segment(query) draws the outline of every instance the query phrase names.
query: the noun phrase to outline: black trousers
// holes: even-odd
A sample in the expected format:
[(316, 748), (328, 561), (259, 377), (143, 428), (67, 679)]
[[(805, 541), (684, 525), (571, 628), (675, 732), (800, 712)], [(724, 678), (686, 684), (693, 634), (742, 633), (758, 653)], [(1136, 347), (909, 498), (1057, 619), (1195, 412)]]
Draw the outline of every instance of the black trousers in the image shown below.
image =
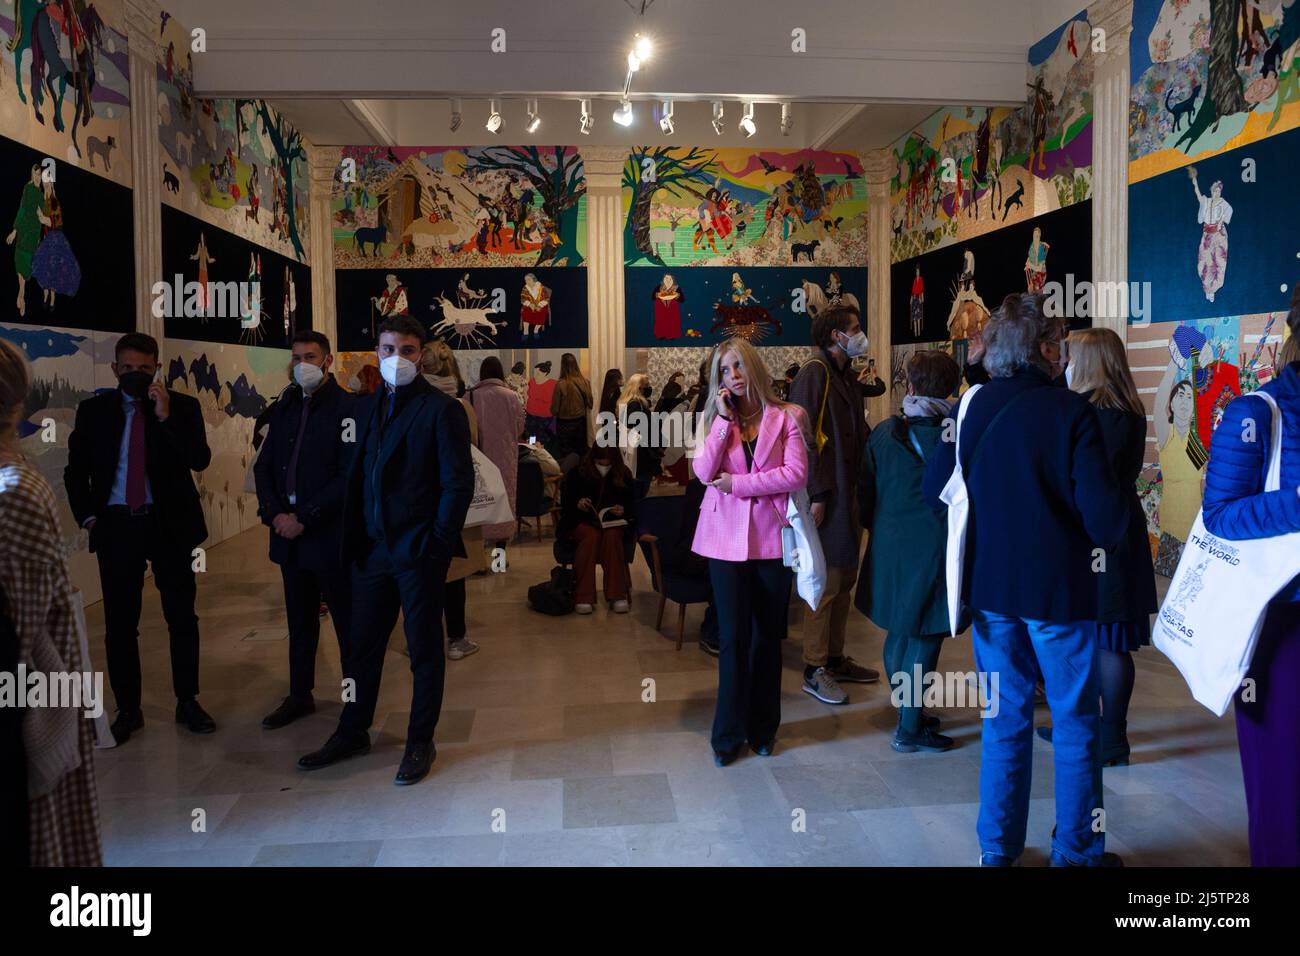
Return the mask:
[(466, 580), (462, 578), (457, 580), (446, 582), (444, 592), (444, 609), (447, 638), (450, 643), (466, 637), (467, 631), (465, 612), (466, 606)]
[(711, 559), (709, 565), (719, 632), (719, 687), (711, 740), (715, 752), (731, 753), (749, 742), (756, 745), (773, 741), (780, 724), (780, 697), (782, 662), (781, 642), (787, 628), (792, 575), (779, 558), (738, 562)]
[(159, 527), (155, 513), (135, 517), (111, 508), (96, 520), (96, 549), (102, 587), (106, 632), (105, 642), (109, 680), (119, 711), (139, 710), (141, 702), (141, 665), (138, 641), (145, 567), (151, 567), (169, 632), (173, 690), (178, 700), (194, 697), (199, 693), (199, 628), (195, 611), (196, 583), (191, 550), (180, 546)]
[(442, 621), (444, 591), (449, 560), (429, 559), (412, 566), (395, 566), (381, 542), (352, 568), (353, 626), (349, 643), (350, 677), (355, 678), (355, 700), (345, 703), (339, 727), (349, 733), (367, 731), (373, 723), (388, 641), (401, 611), (412, 673), (412, 697), (407, 741), (431, 741), (440, 714), (446, 665)]
[(347, 647), (349, 642), (352, 617), (351, 575), (349, 570), (322, 572), (286, 564), (281, 566), (289, 635), (289, 652), (290, 696), (309, 697), (314, 689), (316, 656), (320, 629), (319, 606), (323, 598), (330, 612), (338, 638), (344, 677), (349, 676)]
[(571, 453), (583, 456), (587, 449), (587, 420), (585, 416), (578, 418), (555, 418), (557, 441), (560, 447), (559, 459)]

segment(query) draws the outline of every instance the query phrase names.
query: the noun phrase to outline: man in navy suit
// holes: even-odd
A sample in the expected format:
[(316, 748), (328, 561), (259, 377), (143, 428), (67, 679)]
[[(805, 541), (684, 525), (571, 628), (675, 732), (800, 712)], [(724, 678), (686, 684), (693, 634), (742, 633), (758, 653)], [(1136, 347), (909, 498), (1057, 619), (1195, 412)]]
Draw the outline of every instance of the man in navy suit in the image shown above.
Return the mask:
[(157, 377), (160, 365), (157, 341), (144, 333), (129, 333), (117, 341), (112, 367), (120, 386), (79, 403), (63, 476), (70, 506), (78, 525), (89, 530), (89, 550), (97, 554), (103, 594), (107, 667), (118, 711), (111, 730), (119, 745), (143, 727), (138, 629), (146, 564), (151, 566), (169, 631), (173, 686), (177, 698), (176, 721), (196, 733), (212, 733), (216, 724), (198, 703), (199, 638), (192, 550), (208, 536), (204, 516), (191, 471), (203, 471), (212, 460), (199, 401), (167, 388)]
[(461, 404), (427, 382), (417, 371), (427, 332), (416, 319), (393, 316), (380, 325), (377, 352), (384, 386), (355, 404), (356, 442), (344, 488), (342, 556), (352, 564), (353, 622), (347, 676), (355, 680), (355, 699), (346, 701), (338, 728), (321, 749), (299, 759), (300, 769), (317, 769), (368, 749), (386, 648), (400, 610), (403, 616), (413, 684), (406, 748), (394, 782), (399, 785), (414, 784), (427, 774), (436, 754), (432, 738), (441, 708), (445, 668), (442, 625), (444, 586), (451, 557), (467, 555), (460, 537), (475, 485), (467, 416)]
[(290, 695), (262, 721), (265, 729), (276, 729), (314, 711), (313, 689), (320, 624), (320, 603), (323, 597), (333, 620), (346, 677), (347, 657), (346, 649), (351, 623), (351, 572), (340, 556), (342, 511), (348, 456), (355, 434), (354, 397), (343, 389), (329, 370), (333, 361), (328, 338), (318, 331), (304, 330), (295, 333), (291, 344), (293, 384), (287, 387), (268, 414), (269, 431), (254, 466), (260, 518), (270, 529), (269, 559), (281, 567), (289, 632)]

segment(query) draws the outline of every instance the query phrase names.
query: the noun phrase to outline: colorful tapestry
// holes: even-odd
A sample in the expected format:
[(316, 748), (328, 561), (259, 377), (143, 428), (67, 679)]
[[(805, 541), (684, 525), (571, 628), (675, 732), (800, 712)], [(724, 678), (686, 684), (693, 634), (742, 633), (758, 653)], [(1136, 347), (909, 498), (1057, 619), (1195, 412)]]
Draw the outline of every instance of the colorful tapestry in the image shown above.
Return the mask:
[(629, 155), (623, 173), (624, 257), (626, 266), (738, 266), (812, 264), (863, 266), (867, 260), (867, 194), (861, 159), (857, 154), (811, 150), (787, 151), (658, 146), (635, 148)]

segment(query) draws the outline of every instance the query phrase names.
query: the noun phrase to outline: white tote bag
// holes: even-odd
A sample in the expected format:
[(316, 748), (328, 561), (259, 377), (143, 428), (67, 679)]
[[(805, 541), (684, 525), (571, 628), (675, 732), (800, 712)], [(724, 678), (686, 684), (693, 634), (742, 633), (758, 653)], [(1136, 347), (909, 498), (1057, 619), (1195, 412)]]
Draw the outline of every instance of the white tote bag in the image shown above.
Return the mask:
[(505, 485), (499, 469), (477, 446), (471, 446), (471, 450), (475, 474), (475, 488), (464, 527), (509, 523), (515, 520), (509, 502)]
[(789, 494), (786, 517), (795, 539), (791, 567), (796, 577), (796, 589), (799, 595), (813, 611), (817, 610), (826, 587), (827, 569), (818, 531), (810, 512), (809, 499), (806, 489), (800, 489)]
[(947, 505), (946, 587), (951, 636), (956, 637), (959, 632), (961, 613), (961, 601), (967, 528), (970, 508), (969, 498), (962, 471), (960, 454), (961, 442), (961, 427), (971, 399), (982, 386), (976, 385), (969, 388), (960, 400), (956, 420), (956, 452), (954, 469), (939, 498)]
[[(1197, 516), (1152, 631), (1155, 646), (1177, 666), (1197, 701), (1222, 717), (1248, 671), (1270, 601), (1300, 572), (1300, 531), (1261, 539), (1229, 541), (1207, 532), (1201, 511)], [(1280, 490), (1282, 427), (1280, 410), (1271, 395), (1258, 391), (1253, 395), (1269, 403), (1272, 413), (1270, 456), (1264, 492)]]

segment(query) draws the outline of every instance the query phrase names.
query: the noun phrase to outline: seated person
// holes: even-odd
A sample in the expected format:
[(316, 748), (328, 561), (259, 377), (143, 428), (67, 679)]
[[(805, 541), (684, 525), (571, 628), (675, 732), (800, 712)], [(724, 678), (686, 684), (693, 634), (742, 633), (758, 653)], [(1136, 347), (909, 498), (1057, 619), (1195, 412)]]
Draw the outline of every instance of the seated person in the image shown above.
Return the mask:
[(604, 595), (616, 613), (628, 613), (629, 580), (625, 552), (626, 526), (601, 527), (601, 513), (607, 511), (605, 521), (623, 519), (630, 526), (634, 524), (634, 479), (624, 464), (619, 448), (597, 446), (589, 448), (579, 464), (568, 473), (563, 484), (561, 498), (562, 508), (558, 536), (573, 540), (577, 547), (574, 568), (576, 580), (575, 609), (579, 614), (592, 614), (596, 591), (595, 567), (598, 562), (603, 567)]
[[(709, 580), (708, 560), (692, 551), (692, 545), (706, 488), (699, 480), (692, 477), (685, 489), (682, 519), (676, 541), (658, 541), (661, 564), (665, 572), (671, 570), (686, 576)], [(711, 600), (706, 609), (699, 640), (700, 648), (712, 656), (719, 656), (719, 640), (716, 610)]]
[(562, 475), (562, 470), (559, 464), (546, 448), (540, 443), (529, 444), (521, 441), (519, 445), (519, 461), (533, 460), (538, 463), (544, 478)]

